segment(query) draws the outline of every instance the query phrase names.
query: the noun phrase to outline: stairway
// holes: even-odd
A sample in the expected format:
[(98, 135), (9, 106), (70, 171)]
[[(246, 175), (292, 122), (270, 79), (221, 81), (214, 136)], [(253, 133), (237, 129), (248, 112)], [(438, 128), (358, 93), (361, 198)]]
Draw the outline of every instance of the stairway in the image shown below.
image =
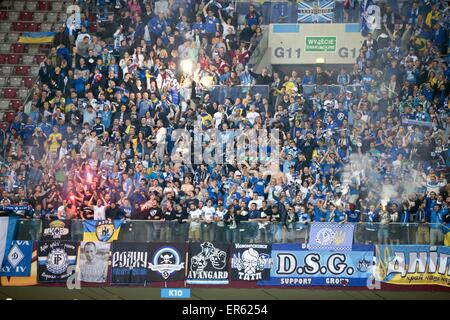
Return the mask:
[(23, 104), (27, 98), (38, 76), (40, 63), (44, 60), (49, 52), (50, 44), (23, 44), (17, 43), (19, 36), (24, 32), (40, 32), (56, 31), (61, 24), (65, 24), (67, 17), (65, 10), (66, 6), (64, 1), (37, 0), (19, 1), (9, 1), (0, 1), (0, 130), (7, 128), (9, 124), (14, 118), (14, 114)]

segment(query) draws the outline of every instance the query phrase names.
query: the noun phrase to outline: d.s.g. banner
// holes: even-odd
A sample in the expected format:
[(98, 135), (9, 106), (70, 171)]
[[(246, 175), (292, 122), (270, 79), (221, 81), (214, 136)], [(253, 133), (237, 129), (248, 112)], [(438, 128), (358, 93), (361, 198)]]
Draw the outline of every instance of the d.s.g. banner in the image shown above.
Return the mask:
[(300, 244), (273, 244), (272, 251), (273, 266), (270, 272), (270, 280), (262, 281), (257, 282), (261, 285), (302, 286), (366, 286), (372, 277), (373, 253), (373, 246), (365, 246), (355, 247), (354, 250), (342, 252), (314, 250), (313, 251), (305, 250)]
[(418, 245), (376, 245), (376, 263), (374, 271), (374, 276), (376, 280), (387, 283), (403, 285), (438, 285), (450, 287), (450, 247), (440, 246)]

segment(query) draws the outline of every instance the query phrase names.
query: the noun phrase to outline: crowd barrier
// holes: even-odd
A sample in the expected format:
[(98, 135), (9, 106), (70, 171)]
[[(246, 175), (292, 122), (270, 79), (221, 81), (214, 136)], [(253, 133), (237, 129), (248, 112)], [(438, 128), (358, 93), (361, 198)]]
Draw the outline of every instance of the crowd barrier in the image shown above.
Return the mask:
[(257, 93), (261, 94), (261, 98), (269, 98), (270, 91), (269, 86), (262, 85), (248, 86), (235, 86), (231, 87), (223, 85), (215, 85), (210, 88), (210, 94), (212, 101), (216, 101), (221, 104), (225, 103), (225, 99), (230, 98), (234, 101), (238, 98), (245, 98), (248, 93), (249, 93), (253, 96), (257, 94)]
[[(203, 222), (199, 224), (183, 223), (176, 221), (159, 221), (125, 220), (121, 226), (117, 241), (124, 242), (185, 242), (193, 238), (192, 233), (198, 241), (209, 241), (233, 243), (237, 242), (248, 243), (308, 243), (311, 225), (305, 225), (296, 222), (285, 227), (280, 223), (267, 222), (263, 224), (256, 222), (241, 222), (234, 228), (215, 222), (211, 223)], [(377, 244), (386, 234), (390, 244), (425, 244), (419, 234), (430, 232), (428, 227), (414, 223), (392, 223), (388, 225), (382, 225), (378, 223), (347, 223), (354, 226), (352, 237), (354, 245)], [(19, 219), (17, 223), (14, 240), (40, 240), (42, 235), (42, 223), (46, 220), (34, 219)], [(70, 241), (82, 241), (84, 229), (82, 220), (70, 220)], [(313, 225), (320, 225), (324, 223), (313, 223)], [(336, 226), (339, 224), (330, 224)]]

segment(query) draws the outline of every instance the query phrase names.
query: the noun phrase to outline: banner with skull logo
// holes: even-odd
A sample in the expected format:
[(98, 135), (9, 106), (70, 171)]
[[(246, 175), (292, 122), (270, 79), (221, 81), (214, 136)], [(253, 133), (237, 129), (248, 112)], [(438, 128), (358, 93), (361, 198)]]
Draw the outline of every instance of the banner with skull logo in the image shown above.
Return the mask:
[(272, 244), (233, 244), (231, 266), (231, 275), (233, 280), (253, 281), (270, 279), (270, 271), (273, 263), (271, 256)]
[(148, 265), (149, 271), (149, 280), (154, 281), (182, 281), (185, 277), (186, 268), (185, 264), (186, 256), (186, 249), (185, 244), (167, 243), (150, 243), (148, 249), (150, 260)]
[(228, 263), (230, 250), (230, 246), (227, 244), (212, 243), (208, 242), (202, 243), (189, 243), (188, 269), (187, 284), (228, 284), (229, 280)]

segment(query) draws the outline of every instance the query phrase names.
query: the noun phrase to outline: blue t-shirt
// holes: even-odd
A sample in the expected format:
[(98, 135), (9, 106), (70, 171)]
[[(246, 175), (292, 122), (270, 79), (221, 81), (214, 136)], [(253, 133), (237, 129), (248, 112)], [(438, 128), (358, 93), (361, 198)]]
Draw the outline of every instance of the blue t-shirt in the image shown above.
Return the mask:
[(205, 16), (205, 29), (206, 33), (215, 33), (217, 30), (217, 24), (219, 24), (219, 20), (215, 17), (214, 16), (212, 17), (207, 16), (206, 18)]

